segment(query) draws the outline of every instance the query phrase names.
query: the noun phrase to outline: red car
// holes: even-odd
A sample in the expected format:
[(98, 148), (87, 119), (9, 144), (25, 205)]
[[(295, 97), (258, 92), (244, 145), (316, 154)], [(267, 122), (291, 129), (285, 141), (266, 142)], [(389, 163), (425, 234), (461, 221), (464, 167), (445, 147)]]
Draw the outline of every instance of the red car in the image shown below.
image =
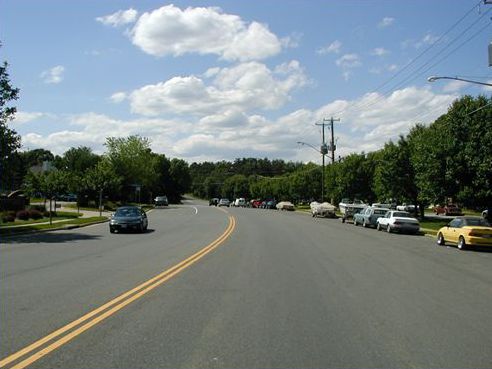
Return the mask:
[(260, 208), (261, 204), (262, 204), (262, 200), (251, 200), (251, 206), (254, 208)]
[(457, 206), (453, 204), (443, 206), (439, 205), (435, 207), (434, 206), (433, 212), (437, 215), (443, 214), (447, 216), (449, 215), (453, 216), (457, 216), (462, 215), (461, 209)]

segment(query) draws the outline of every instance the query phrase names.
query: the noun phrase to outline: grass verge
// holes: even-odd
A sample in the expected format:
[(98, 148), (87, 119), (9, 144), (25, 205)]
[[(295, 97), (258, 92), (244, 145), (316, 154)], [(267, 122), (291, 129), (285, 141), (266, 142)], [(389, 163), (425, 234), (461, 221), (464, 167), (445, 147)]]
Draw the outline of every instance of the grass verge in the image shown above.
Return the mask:
[(69, 228), (87, 225), (102, 222), (107, 220), (107, 217), (91, 217), (87, 218), (83, 218), (67, 219), (66, 221), (49, 224), (32, 224), (24, 227), (12, 228), (0, 228), (0, 235), (5, 236), (20, 234), (29, 233), (39, 231), (52, 230)]

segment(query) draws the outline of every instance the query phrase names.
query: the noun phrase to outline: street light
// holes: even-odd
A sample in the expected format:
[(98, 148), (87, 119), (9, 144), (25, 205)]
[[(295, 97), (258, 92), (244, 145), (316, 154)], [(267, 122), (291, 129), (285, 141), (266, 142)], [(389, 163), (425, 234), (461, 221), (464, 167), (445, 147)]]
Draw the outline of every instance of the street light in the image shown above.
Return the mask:
[(324, 192), (325, 162), (325, 156), (328, 152), (328, 148), (325, 142), (322, 144), (319, 150), (314, 146), (308, 143), (300, 141), (297, 141), (297, 144), (303, 145), (307, 146), (311, 148), (322, 155), (322, 170), (321, 197), (321, 201), (323, 204), (324, 200)]
[(431, 76), (427, 78), (428, 82), (433, 82), (440, 79), (445, 79), (461, 81), (470, 83), (482, 85), (487, 86), (492, 86), (492, 84), (483, 82), (466, 79), (457, 77), (439, 76)]

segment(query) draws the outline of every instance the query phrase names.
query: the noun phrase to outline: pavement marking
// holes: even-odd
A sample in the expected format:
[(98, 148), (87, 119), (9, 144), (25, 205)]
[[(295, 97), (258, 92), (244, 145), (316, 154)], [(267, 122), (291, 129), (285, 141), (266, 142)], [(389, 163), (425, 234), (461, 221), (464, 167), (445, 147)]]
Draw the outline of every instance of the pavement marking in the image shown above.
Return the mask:
[(24, 368), (38, 360), (65, 344), (85, 331), (101, 322), (126, 306), (162, 284), (181, 272), (199, 260), (222, 244), (232, 233), (235, 229), (236, 221), (234, 217), (229, 215), (229, 223), (225, 231), (215, 240), (196, 253), (172, 267), (99, 307), (72, 322), (5, 358), (0, 361), (0, 369), (35, 350), (59, 336), (87, 321), (88, 322), (69, 333), (10, 368), (12, 369), (20, 369)]
[(198, 208), (194, 206), (193, 207), (195, 210), (195, 215), (199, 214), (198, 213)]

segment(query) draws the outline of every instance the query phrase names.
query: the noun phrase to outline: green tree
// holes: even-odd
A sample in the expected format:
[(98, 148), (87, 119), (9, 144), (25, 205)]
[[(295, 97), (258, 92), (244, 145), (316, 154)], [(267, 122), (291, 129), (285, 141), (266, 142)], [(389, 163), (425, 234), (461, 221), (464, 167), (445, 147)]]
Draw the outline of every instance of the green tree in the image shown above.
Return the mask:
[(152, 152), (150, 148), (150, 142), (147, 138), (143, 138), (139, 136), (130, 136), (126, 138), (121, 138), (109, 137), (105, 144), (107, 148), (107, 157), (115, 172), (122, 182), (123, 187), (126, 189), (122, 196), (128, 198), (135, 193), (132, 191), (128, 191), (131, 187), (136, 188), (135, 186), (141, 186), (149, 188), (153, 188), (158, 179), (156, 175), (156, 168), (158, 164), (158, 160)]
[(11, 156), (21, 147), (21, 139), (15, 130), (9, 128), (7, 123), (14, 118), (16, 111), (16, 107), (8, 105), (10, 102), (18, 99), (19, 89), (11, 86), (9, 75), (7, 71), (8, 65), (7, 61), (0, 65), (0, 174), (1, 172), (0, 187), (3, 188), (13, 189), (13, 182), (15, 166)]

